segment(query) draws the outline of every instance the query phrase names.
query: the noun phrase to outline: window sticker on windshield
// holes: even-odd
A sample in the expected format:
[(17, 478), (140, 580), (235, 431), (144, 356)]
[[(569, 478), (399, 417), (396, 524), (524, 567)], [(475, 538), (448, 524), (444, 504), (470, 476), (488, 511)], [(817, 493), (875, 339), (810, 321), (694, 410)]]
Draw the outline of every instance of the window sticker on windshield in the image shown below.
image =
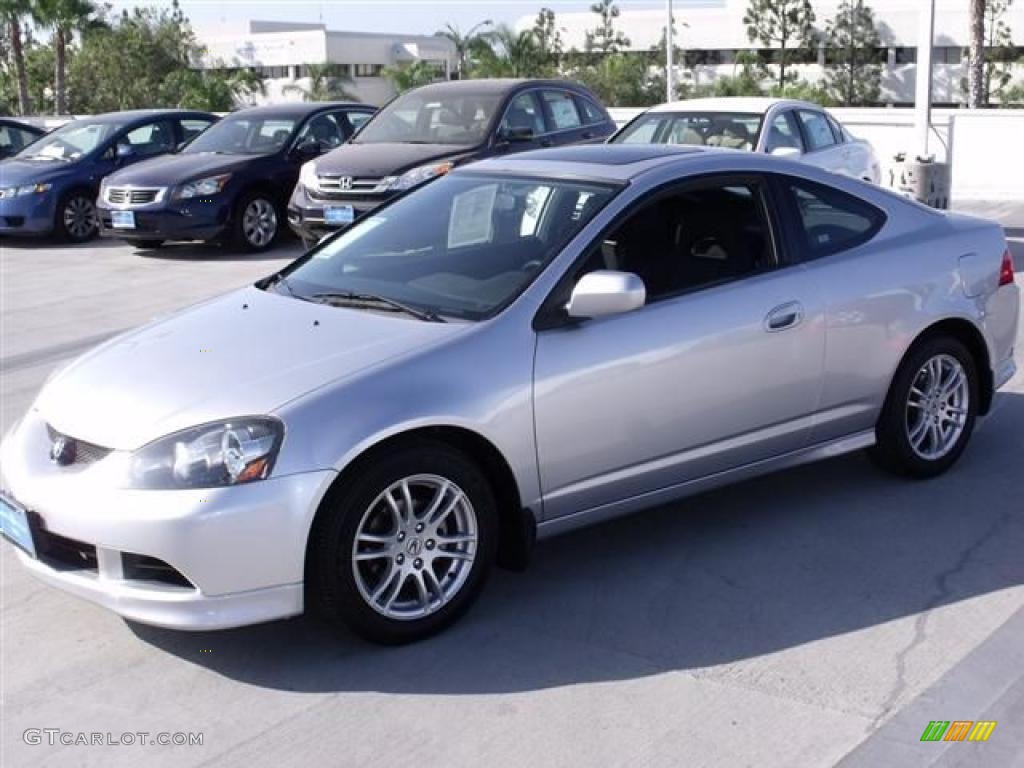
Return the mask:
[(313, 255), (313, 259), (330, 259), (342, 250), (371, 232), (387, 220), (382, 216), (377, 216), (371, 219), (364, 220), (357, 226), (352, 227), (327, 246)]
[(498, 184), (489, 184), (472, 189), (455, 196), (452, 207), (448, 231), (448, 241), (447, 245), (449, 249), (490, 242), (493, 236), (493, 220), (492, 215), (498, 188)]

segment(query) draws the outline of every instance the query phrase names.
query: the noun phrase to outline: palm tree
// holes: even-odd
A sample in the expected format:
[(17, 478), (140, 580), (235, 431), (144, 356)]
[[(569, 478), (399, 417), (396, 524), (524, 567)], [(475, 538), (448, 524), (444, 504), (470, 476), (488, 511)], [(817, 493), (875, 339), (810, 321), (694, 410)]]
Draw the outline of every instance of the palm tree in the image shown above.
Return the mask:
[(467, 33), (462, 33), (458, 26), (447, 23), (445, 28), (435, 33), (438, 36), (446, 38), (455, 45), (457, 60), (457, 72), (460, 80), (468, 72), (469, 56), (486, 33), (481, 33), (479, 30), (492, 25), (492, 21), (488, 19), (478, 23), (469, 29)]
[(968, 70), (968, 108), (978, 108), (984, 105), (984, 68), (985, 20), (986, 0), (970, 0), (970, 40)]
[(384, 76), (391, 81), (399, 93), (440, 80), (438, 70), (423, 60), (417, 60), (413, 62), (385, 69)]
[(529, 29), (518, 32), (506, 24), (502, 24), (493, 31), (482, 37), (474, 46), (479, 62), (479, 73), (485, 77), (532, 77), (540, 75), (544, 65), (539, 45), (534, 30)]
[(353, 83), (344, 68), (334, 63), (319, 63), (306, 66), (309, 87), (305, 87), (296, 83), (289, 84), (282, 89), (282, 93), (296, 93), (302, 95), (304, 100), (313, 102), (324, 101), (347, 100), (353, 101), (358, 99), (345, 87)]
[(25, 62), (22, 24), (30, 15), (31, 9), (29, 0), (0, 0), (0, 22), (6, 25), (10, 43), (18, 91), (19, 109), (21, 115), (27, 115), (31, 113), (33, 108), (29, 90), (28, 77)]
[(75, 31), (89, 26), (95, 19), (98, 10), (91, 0), (34, 0), (33, 14), (39, 25), (52, 30), (55, 54), (54, 90), (55, 102), (55, 114), (62, 114), (66, 112), (67, 99), (66, 84), (67, 56), (67, 47)]

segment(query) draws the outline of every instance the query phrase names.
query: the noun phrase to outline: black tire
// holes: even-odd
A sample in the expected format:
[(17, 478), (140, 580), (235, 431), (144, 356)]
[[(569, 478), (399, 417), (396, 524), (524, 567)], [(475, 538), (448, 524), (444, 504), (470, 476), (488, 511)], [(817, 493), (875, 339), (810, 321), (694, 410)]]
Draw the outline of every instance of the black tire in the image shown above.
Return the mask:
[[(381, 454), (336, 485), (325, 498), (310, 536), (306, 578), (307, 602), (331, 623), (349, 628), (369, 641), (391, 645), (417, 641), (439, 632), (459, 618), (479, 596), (494, 561), (497, 542), (497, 508), (491, 486), (476, 464), (460, 451), (438, 441), (418, 440)], [(420, 617), (394, 618), (371, 606), (357, 583), (356, 569), (369, 568), (369, 564), (354, 564), (353, 557), (356, 535), (371, 509), (383, 509), (374, 505), (384, 491), (404, 478), (412, 479), (418, 476), (434, 476), (448, 480), (464, 492), (475, 516), (476, 532), (475, 555), (458, 587), (446, 603), (438, 598), (439, 607)], [(373, 561), (381, 574), (378, 585), (397, 577), (396, 598), (403, 590), (416, 588), (425, 575), (404, 576), (397, 563), (420, 534), (409, 534), (409, 539), (393, 539), (397, 554)], [(437, 551), (440, 561), (428, 566), (434, 575), (441, 571), (440, 584), (459, 566), (453, 561), (446, 565), (438, 543)], [(425, 498), (417, 513), (424, 514)], [(411, 570), (412, 563), (406, 559), (406, 568)], [(365, 588), (369, 576), (361, 579)], [(399, 511), (395, 512), (396, 531)]]
[[(60, 239), (74, 243), (82, 243), (90, 241), (98, 235), (99, 229), (99, 219), (95, 204), (95, 194), (88, 190), (79, 189), (71, 191), (62, 197), (57, 206), (55, 217), (55, 232)], [(85, 221), (85, 218), (91, 218), (91, 223)]]
[(137, 247), (140, 249), (159, 249), (163, 245), (165, 241), (161, 239), (148, 239), (146, 240), (141, 240), (137, 241)]
[[(980, 397), (980, 388), (976, 361), (965, 345), (953, 337), (940, 336), (927, 339), (913, 347), (905, 357), (893, 380), (876, 427), (877, 444), (868, 453), (878, 465), (889, 471), (900, 475), (921, 478), (934, 477), (947, 471), (962, 454), (971, 436), (975, 423)], [(930, 379), (923, 369), (931, 360), (954, 359), (961, 367), (966, 379), (966, 405), (957, 408), (965, 411), (959, 434), (939, 456), (927, 457), (911, 443), (911, 433), (928, 420), (926, 409), (909, 405), (912, 386), (918, 391)], [(942, 405), (938, 405), (940, 412), (935, 417), (940, 425), (951, 417), (941, 414)], [(922, 450), (931, 441), (926, 437), (927, 442), (921, 444)], [(918, 401), (916, 392), (913, 396)]]
[[(248, 252), (262, 252), (272, 247), (280, 234), (283, 218), (279, 207), (271, 194), (258, 190), (245, 193), (240, 199), (235, 209), (231, 231), (231, 241), (234, 246)], [(271, 230), (268, 236), (256, 234), (257, 230), (253, 226), (253, 215)]]

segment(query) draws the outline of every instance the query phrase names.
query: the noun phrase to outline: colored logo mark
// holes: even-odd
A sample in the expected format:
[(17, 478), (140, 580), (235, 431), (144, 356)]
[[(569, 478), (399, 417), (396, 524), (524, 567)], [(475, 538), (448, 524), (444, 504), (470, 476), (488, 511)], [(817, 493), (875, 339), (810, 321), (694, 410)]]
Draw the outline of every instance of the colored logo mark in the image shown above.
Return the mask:
[(983, 742), (989, 739), (997, 723), (996, 721), (930, 721), (919, 741), (970, 741)]

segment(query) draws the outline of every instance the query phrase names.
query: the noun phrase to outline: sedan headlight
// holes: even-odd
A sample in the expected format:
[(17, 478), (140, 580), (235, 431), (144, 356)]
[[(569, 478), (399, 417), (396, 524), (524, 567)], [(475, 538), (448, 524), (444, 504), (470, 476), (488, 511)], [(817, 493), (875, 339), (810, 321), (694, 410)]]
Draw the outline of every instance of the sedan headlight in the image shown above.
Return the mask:
[(452, 161), (421, 166), (410, 170), (400, 176), (387, 179), (387, 188), (391, 190), (407, 190), (435, 177), (446, 174), (453, 166)]
[(180, 199), (189, 199), (197, 197), (205, 197), (214, 195), (222, 191), (227, 182), (231, 178), (231, 174), (223, 174), (190, 182), (183, 185), (176, 191), (175, 196)]
[(129, 487), (145, 489), (175, 489), (225, 487), (261, 480), (269, 476), (283, 437), (283, 425), (279, 420), (267, 417), (248, 417), (198, 426), (159, 439), (139, 449), (130, 458)]
[(38, 183), (9, 188), (2, 190), (3, 193), (2, 197), (19, 197), (34, 194), (42, 194), (52, 189), (52, 183)]
[(307, 189), (317, 191), (319, 186), (318, 177), (317, 175), (315, 161), (309, 161), (302, 165), (300, 171), (299, 183)]

